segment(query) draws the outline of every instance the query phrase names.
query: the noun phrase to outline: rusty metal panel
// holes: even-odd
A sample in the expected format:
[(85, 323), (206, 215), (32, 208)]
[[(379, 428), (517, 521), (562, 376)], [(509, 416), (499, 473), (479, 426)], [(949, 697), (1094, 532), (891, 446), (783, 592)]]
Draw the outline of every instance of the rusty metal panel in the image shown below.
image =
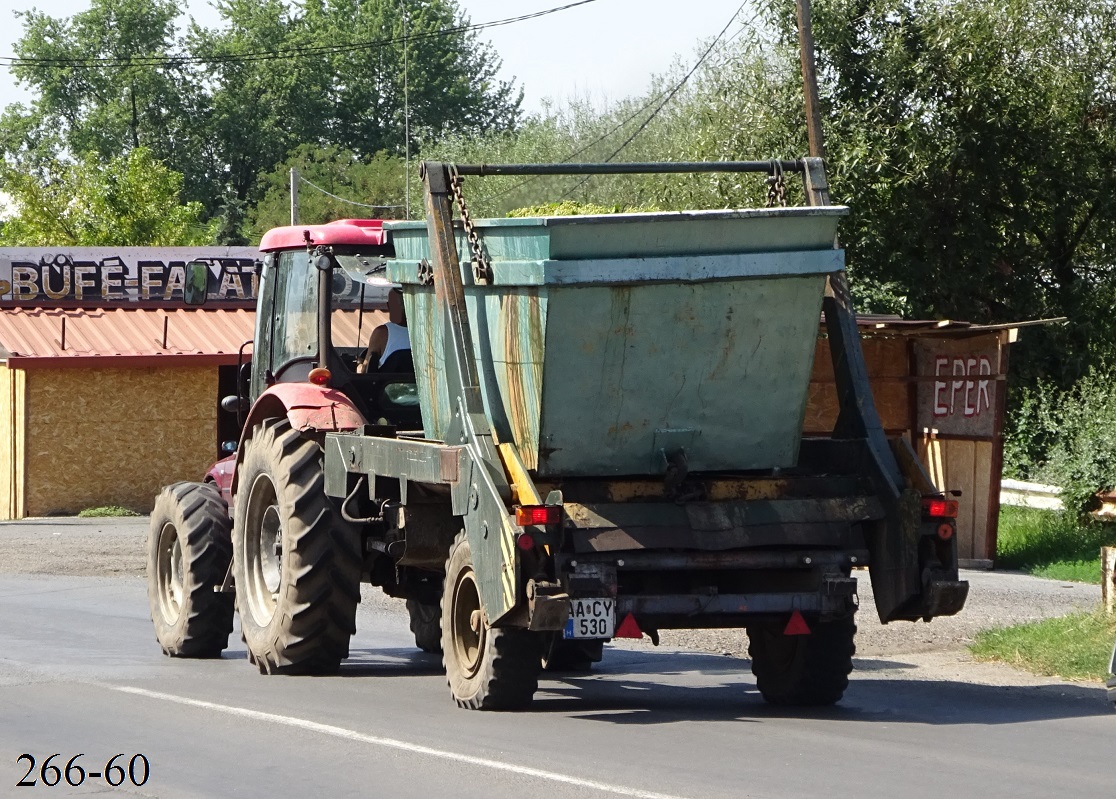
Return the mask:
[[(843, 208), (798, 208), (477, 221), (495, 275), (492, 285), (477, 285), (469, 268), (461, 269), (485, 411), (501, 441), (513, 441), (525, 466), (540, 476), (662, 474), (666, 467), (666, 452), (684, 448), (691, 471), (790, 467), (796, 462), (825, 276), (843, 268), (843, 253), (833, 248), (833, 233)], [(453, 415), (445, 383), (443, 326), (423, 278), (424, 260), (430, 256), (424, 225), (406, 222), (390, 224), (398, 258), (388, 266), (391, 279), (403, 283), (427, 437), (444, 439)], [(458, 252), (468, 252), (457, 230)]]
[(789, 468), (796, 463), (825, 276), (811, 275), (802, 277), (692, 283), (586, 287), (550, 292), (546, 362), (544, 371), (538, 471), (540, 476), (590, 474), (611, 475), (663, 473), (667, 464), (656, 442), (671, 438), (683, 445), (691, 471)]

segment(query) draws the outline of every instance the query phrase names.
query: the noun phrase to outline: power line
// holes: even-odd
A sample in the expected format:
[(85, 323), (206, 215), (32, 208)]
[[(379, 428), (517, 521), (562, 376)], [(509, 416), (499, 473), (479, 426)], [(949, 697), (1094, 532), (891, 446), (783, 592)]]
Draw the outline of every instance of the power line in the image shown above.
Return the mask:
[(351, 205), (375, 210), (386, 209), (396, 209), (406, 207), (402, 205), (371, 205), (355, 201), (339, 196), (328, 191), (315, 184), (301, 175), (298, 175), (298, 180), (302, 183), (304, 183), (323, 194), (341, 202)]
[[(646, 103), (624, 118), (617, 124), (600, 136), (567, 155), (558, 163), (567, 163), (608, 138), (620, 130), (666, 95), (658, 107), (630, 137), (605, 160), (610, 161), (640, 133), (682, 87), (704, 62), (746, 5), (746, 0), (734, 13), (726, 25), (691, 69), (672, 89), (655, 95)], [(479, 198), (482, 203), (497, 199), (541, 179), (541, 175), (525, 179), (504, 189)], [(560, 198), (565, 199), (572, 192), (588, 181), (589, 177), (585, 177)], [(749, 20), (741, 25), (742, 29), (755, 23), (761, 12), (757, 11)], [(729, 38), (727, 44), (740, 36), (742, 31)]]
[(527, 21), (592, 3), (598, 0), (577, 0), (567, 4), (527, 14), (475, 24), (460, 25), (401, 38), (395, 37), (335, 45), (301, 46), (236, 54), (205, 56), (160, 56), (73, 58), (24, 58), (12, 56), (0, 57), (0, 66), (13, 67), (79, 67), (178, 66), (193, 64), (216, 64), (273, 60), (283, 58), (315, 56), (372, 49), (406, 41), (415, 41), (455, 35)]

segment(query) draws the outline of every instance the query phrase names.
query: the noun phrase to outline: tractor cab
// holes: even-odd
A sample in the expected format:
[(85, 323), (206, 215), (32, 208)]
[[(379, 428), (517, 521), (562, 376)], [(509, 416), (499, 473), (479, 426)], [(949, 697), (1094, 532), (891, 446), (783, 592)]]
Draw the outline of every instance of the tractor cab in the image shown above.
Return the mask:
[(372, 332), (387, 319), (390, 292), (394, 290), (386, 276), (387, 262), (394, 258), (394, 250), (380, 220), (340, 220), (326, 224), (289, 226), (272, 229), (263, 236), (260, 246), (262, 259), (251, 371), (246, 393), (235, 405), (246, 410), (272, 385), (284, 383), (311, 383), (340, 391), (348, 397), (369, 423), (404, 430), (422, 429), (413, 367), (409, 358), (393, 358), (380, 369), (376, 357), (364, 365)]

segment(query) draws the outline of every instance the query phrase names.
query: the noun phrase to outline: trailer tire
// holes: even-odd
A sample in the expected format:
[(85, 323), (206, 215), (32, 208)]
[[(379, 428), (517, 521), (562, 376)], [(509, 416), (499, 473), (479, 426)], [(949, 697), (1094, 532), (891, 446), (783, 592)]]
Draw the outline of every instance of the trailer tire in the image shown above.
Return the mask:
[(442, 648), (441, 609), (440, 604), (427, 604), (415, 599), (407, 599), (406, 606), (410, 621), (410, 629), (414, 636), (416, 645), (422, 651), (433, 654), (442, 654)]
[(591, 671), (593, 664), (600, 662), (603, 656), (604, 641), (600, 640), (577, 641), (564, 639), (557, 632), (545, 646), (541, 663), (543, 671), (550, 672), (582, 673)]
[(463, 530), (456, 537), (447, 561), (442, 604), (442, 637), (443, 661), (451, 694), (459, 707), (483, 710), (518, 710), (529, 705), (538, 686), (538, 678), (541, 667), (541, 649), (539, 637), (528, 630), (513, 628), (496, 628), (488, 626), (468, 540)]
[(214, 486), (200, 483), (180, 482), (164, 488), (157, 498), (151, 516), (148, 539), (147, 585), (150, 609), (157, 640), (164, 654), (173, 657), (218, 658), (226, 647), (233, 627), (233, 595), (215, 591), (224, 581), (232, 557), (229, 519), (226, 505)]
[(359, 529), (343, 520), (324, 490), (323, 451), (318, 443), (295, 432), (286, 419), (267, 419), (256, 425), (238, 468), (238, 489), (233, 537), (233, 560), (237, 605), (249, 658), (262, 673), (325, 674), (336, 672), (348, 653), (350, 637), (355, 633), (355, 616), (360, 597), (361, 551)]
[(855, 652), (855, 618), (851, 616), (827, 622), (813, 622), (810, 635), (784, 636), (782, 625), (754, 625), (748, 628), (749, 650), (757, 686), (763, 697), (770, 704), (788, 706), (819, 706), (832, 705), (841, 699), (848, 684), (848, 676), (852, 670), (852, 659)]

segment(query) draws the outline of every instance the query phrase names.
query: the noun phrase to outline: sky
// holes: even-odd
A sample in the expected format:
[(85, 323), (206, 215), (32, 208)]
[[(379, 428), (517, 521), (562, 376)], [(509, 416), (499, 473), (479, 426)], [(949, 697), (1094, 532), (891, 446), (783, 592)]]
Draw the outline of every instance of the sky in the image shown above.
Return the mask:
[[(742, 0), (599, 0), (541, 18), (485, 30), (480, 35), (492, 43), (503, 60), (502, 78), (515, 78), (525, 91), (524, 109), (529, 112), (539, 111), (547, 99), (560, 103), (574, 96), (601, 104), (645, 91), (654, 74), (665, 72), (677, 58), (689, 67), (696, 59), (699, 42), (715, 37), (741, 5)], [(56, 17), (69, 17), (88, 8), (90, 0), (6, 0), (0, 14), (0, 56), (13, 56), (13, 44), (22, 34), (22, 26), (12, 13), (33, 8)], [(457, 0), (474, 24), (527, 14), (566, 4), (572, 0)], [(30, 93), (16, 85), (8, 69), (0, 65), (0, 109), (14, 102), (29, 102)], [(208, 28), (218, 25), (219, 17), (207, 0), (183, 0), (184, 12)], [(741, 17), (748, 18), (751, 12), (746, 8)]]

